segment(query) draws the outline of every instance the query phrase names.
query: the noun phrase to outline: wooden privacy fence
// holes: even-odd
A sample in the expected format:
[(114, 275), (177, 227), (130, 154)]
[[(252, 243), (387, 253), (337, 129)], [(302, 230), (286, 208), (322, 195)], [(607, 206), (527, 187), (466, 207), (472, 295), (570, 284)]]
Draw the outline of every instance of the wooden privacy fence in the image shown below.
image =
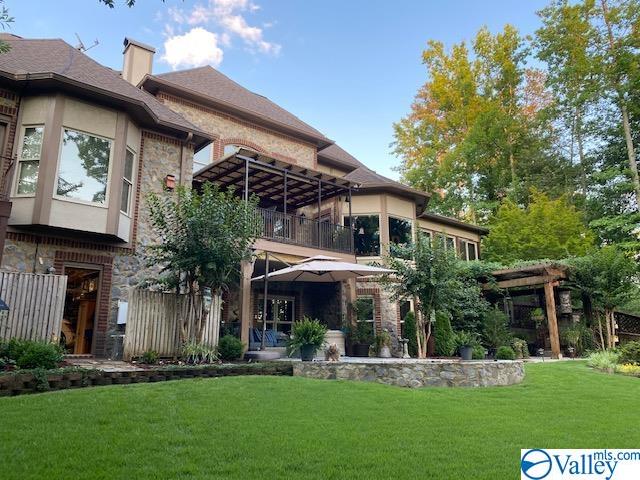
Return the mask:
[[(124, 360), (128, 361), (150, 350), (156, 351), (161, 357), (174, 357), (178, 355), (181, 347), (180, 340), (180, 328), (185, 318), (193, 319), (195, 313), (190, 296), (159, 292), (136, 288), (130, 290), (123, 353)], [(205, 326), (203, 343), (210, 345), (217, 345), (218, 340), (222, 301), (219, 296), (213, 298), (210, 313)], [(193, 338), (197, 333), (193, 331), (187, 331), (187, 338)], [(188, 326), (195, 322), (188, 321)], [(196, 303), (201, 300), (196, 297)]]
[(4, 339), (17, 338), (32, 340), (57, 341), (60, 335), (64, 308), (67, 276), (63, 275), (0, 272), (0, 296), (10, 309), (6, 318), (0, 315), (0, 338)]

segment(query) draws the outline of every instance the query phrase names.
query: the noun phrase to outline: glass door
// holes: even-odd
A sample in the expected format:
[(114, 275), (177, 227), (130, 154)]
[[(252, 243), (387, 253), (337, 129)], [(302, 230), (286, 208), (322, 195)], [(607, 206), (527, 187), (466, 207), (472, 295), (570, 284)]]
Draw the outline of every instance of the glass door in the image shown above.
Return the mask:
[[(279, 333), (290, 335), (293, 323), (295, 320), (295, 302), (294, 297), (274, 295), (269, 295), (267, 299), (267, 330), (272, 330)], [(255, 323), (254, 327), (258, 328), (262, 328), (264, 296), (258, 297), (257, 314), (255, 318)]]

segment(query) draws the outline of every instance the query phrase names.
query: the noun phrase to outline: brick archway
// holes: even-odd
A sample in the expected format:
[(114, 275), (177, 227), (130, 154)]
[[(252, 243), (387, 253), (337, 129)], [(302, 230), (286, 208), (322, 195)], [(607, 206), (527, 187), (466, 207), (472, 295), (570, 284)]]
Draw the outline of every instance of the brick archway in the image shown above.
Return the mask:
[(224, 148), (228, 145), (236, 145), (246, 147), (259, 153), (270, 154), (264, 148), (252, 141), (243, 138), (237, 137), (232, 137), (228, 138), (224, 138), (216, 140), (214, 146), (214, 158), (219, 159), (223, 157), (224, 153)]

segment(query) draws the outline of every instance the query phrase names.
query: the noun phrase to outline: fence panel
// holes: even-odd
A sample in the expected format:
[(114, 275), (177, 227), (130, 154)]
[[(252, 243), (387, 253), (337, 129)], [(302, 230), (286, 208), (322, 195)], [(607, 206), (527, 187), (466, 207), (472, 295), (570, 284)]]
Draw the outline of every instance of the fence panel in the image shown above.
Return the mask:
[(0, 318), (0, 338), (4, 339), (17, 338), (46, 341), (57, 341), (60, 335), (65, 299), (67, 276), (63, 275), (39, 274), (11, 272), (0, 272), (0, 296), (7, 304), (10, 309), (6, 318)]
[[(142, 355), (145, 351), (154, 350), (162, 357), (173, 357), (179, 354), (182, 322), (185, 318), (192, 319), (196, 313), (190, 296), (159, 292), (136, 288), (130, 291), (123, 356), (126, 361)], [(222, 301), (220, 297), (214, 297), (208, 319), (204, 329), (204, 343), (211, 345), (216, 345), (218, 341), (220, 316)], [(196, 333), (187, 329), (186, 337), (191, 339)], [(194, 322), (188, 321), (186, 325), (190, 325)]]

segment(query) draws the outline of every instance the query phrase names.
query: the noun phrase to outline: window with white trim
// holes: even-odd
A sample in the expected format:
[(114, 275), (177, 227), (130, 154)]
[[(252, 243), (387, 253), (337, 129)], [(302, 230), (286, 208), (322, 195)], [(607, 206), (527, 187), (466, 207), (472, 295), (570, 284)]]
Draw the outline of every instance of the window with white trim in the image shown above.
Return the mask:
[(65, 128), (63, 133), (58, 170), (56, 192), (57, 196), (95, 204), (105, 204), (107, 199), (107, 190), (111, 152), (112, 140)]
[(471, 261), (478, 259), (478, 246), (476, 242), (465, 240), (460, 239), (460, 251), (462, 260)]
[(18, 166), (16, 194), (21, 195), (34, 195), (36, 191), (43, 138), (44, 126), (28, 126), (24, 127), (20, 154)]
[(135, 155), (131, 150), (127, 149), (126, 151), (125, 158), (124, 171), (122, 181), (121, 204), (120, 208), (121, 212), (130, 215), (131, 209), (131, 200), (133, 192), (134, 167), (135, 165)]
[(355, 302), (355, 308), (357, 317), (357, 321), (360, 323), (362, 322), (366, 323), (370, 325), (370, 329), (371, 335), (375, 335), (375, 305), (373, 297), (365, 296), (359, 296)]

